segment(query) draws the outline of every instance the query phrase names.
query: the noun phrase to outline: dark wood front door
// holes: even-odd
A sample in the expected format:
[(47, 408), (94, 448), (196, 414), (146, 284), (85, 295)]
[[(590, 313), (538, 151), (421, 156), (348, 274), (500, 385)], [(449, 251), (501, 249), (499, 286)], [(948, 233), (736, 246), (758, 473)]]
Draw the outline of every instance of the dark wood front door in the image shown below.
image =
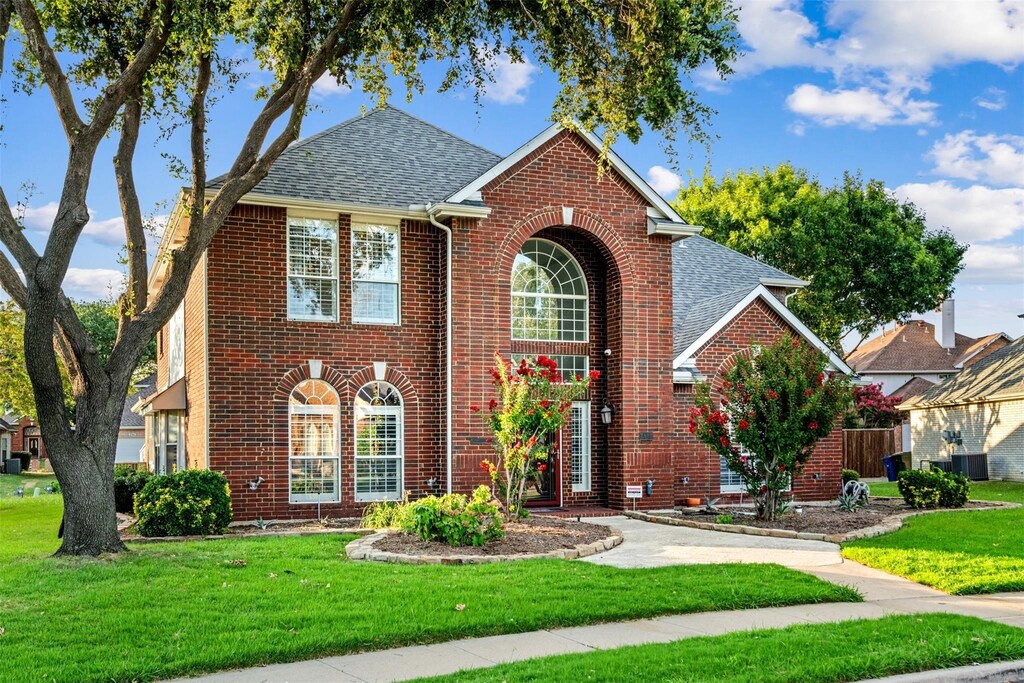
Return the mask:
[(529, 507), (549, 507), (561, 505), (560, 440), (555, 436), (550, 450), (547, 459), (536, 466), (534, 476), (527, 482), (525, 505)]
[(28, 445), (28, 450), (32, 455), (34, 457), (38, 457), (39, 453), (39, 444), (40, 440), (39, 437), (28, 437), (27, 441)]

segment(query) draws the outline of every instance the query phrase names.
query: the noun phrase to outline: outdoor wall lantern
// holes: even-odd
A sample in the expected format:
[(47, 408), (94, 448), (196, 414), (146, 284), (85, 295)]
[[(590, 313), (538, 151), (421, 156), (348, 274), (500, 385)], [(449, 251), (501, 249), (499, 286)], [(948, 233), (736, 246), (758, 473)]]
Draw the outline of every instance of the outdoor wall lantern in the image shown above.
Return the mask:
[(606, 425), (610, 425), (612, 422), (612, 418), (615, 412), (614, 406), (610, 405), (606, 405), (601, 409), (600, 413), (602, 424)]

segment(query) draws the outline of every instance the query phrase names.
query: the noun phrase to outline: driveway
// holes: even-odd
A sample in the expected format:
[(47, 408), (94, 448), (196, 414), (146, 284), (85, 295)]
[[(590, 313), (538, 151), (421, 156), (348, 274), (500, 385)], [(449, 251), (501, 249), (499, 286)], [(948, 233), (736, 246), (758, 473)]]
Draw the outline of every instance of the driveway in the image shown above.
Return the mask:
[(774, 563), (793, 568), (819, 567), (843, 563), (838, 545), (829, 542), (778, 538), (711, 531), (644, 522), (621, 516), (616, 517), (586, 518), (587, 522), (615, 527), (623, 531), (624, 543), (609, 551), (585, 558), (587, 562), (626, 568), (641, 568), (683, 564)]

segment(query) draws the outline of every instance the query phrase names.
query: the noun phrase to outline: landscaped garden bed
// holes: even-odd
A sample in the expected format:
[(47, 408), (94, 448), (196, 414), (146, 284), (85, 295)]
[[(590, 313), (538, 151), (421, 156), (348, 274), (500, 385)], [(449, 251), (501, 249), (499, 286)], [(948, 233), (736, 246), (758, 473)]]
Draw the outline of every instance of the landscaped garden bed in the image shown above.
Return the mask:
[(384, 531), (349, 544), (347, 551), (351, 559), (415, 563), (473, 563), (538, 558), (543, 557), (572, 559), (597, 553), (614, 547), (622, 541), (621, 533), (605, 526), (543, 516), (533, 516), (504, 522), (504, 537), (479, 546), (454, 546), (439, 540), (424, 540), (414, 534), (398, 530)]

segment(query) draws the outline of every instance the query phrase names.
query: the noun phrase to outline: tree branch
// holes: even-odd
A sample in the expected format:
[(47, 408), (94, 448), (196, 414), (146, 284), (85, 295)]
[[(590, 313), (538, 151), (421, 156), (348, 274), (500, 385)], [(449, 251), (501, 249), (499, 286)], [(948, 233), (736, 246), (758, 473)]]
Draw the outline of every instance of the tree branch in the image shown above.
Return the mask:
[(141, 93), (137, 91), (126, 101), (122, 118), (121, 133), (118, 148), (113, 160), (115, 175), (124, 222), (129, 272), (128, 287), (121, 303), (121, 316), (128, 315), (131, 310), (141, 310), (146, 307), (148, 274), (147, 243), (141, 210), (133, 173), (133, 157), (138, 140), (142, 110)]
[(29, 47), (36, 58), (55, 104), (69, 144), (73, 144), (86, 127), (79, 114), (70, 87), (69, 82), (47, 39), (45, 28), (41, 25), (35, 6), (31, 0), (14, 0)]
[(206, 138), (206, 97), (210, 86), (211, 76), (212, 56), (208, 53), (200, 56), (191, 107), (192, 120), (191, 133), (192, 174), (193, 178), (191, 197), (191, 220), (202, 220), (205, 210), (206, 166), (205, 146)]
[(3, 289), (20, 308), (24, 309), (27, 302), (28, 296), (28, 292), (17, 271), (11, 263), (6, 254), (0, 251), (0, 285)]

